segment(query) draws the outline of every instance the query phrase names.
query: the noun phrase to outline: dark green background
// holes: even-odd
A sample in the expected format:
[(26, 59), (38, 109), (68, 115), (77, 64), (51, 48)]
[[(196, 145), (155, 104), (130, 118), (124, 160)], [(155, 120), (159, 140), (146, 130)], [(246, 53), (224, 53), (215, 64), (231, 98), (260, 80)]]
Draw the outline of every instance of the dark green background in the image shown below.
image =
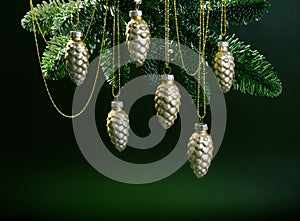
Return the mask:
[[(81, 220), (102, 219), (106, 218), (125, 220), (134, 218), (140, 220), (162, 217), (170, 219), (209, 220), (280, 219), (285, 220), (295, 218), (299, 209), (300, 183), (299, 117), (299, 113), (300, 19), (300, 0), (273, 0), (270, 12), (259, 22), (244, 27), (230, 28), (240, 38), (262, 52), (275, 67), (283, 83), (284, 88), (283, 95), (276, 99), (253, 97), (235, 92), (227, 93), (228, 122), (224, 142), (205, 179), (199, 180), (195, 178), (187, 164), (170, 177), (159, 182), (145, 185), (129, 185), (116, 182), (107, 178), (100, 174), (88, 164), (78, 148), (73, 133), (71, 120), (64, 119), (55, 112), (48, 98), (43, 85), (36, 57), (33, 35), (21, 29), (20, 20), (29, 9), (29, 1), (16, 1), (5, 4), (0, 14), (3, 27), (1, 31), (3, 64), (2, 75), (2, 100), (1, 109), (5, 111), (2, 116), (4, 122), (2, 137), (4, 142), (1, 146), (1, 198), (3, 202), (0, 210), (3, 217), (12, 218), (24, 218), (42, 220), (56, 220), (60, 219)], [(70, 111), (74, 86), (67, 80), (51, 85), (56, 99), (65, 111)], [(99, 119), (105, 119), (109, 106), (97, 107)], [(136, 126), (141, 131), (145, 131), (140, 135), (147, 135), (146, 119), (139, 123), (135, 120)], [(170, 147), (161, 145), (161, 154), (165, 154), (166, 150), (170, 151)], [(103, 103), (110, 101), (108, 95), (102, 94)], [(159, 151), (154, 154), (150, 152), (149, 157), (159, 157)], [(147, 154), (134, 155), (147, 159)], [(169, 133), (176, 133), (176, 127)], [(165, 142), (171, 142), (170, 135)]]

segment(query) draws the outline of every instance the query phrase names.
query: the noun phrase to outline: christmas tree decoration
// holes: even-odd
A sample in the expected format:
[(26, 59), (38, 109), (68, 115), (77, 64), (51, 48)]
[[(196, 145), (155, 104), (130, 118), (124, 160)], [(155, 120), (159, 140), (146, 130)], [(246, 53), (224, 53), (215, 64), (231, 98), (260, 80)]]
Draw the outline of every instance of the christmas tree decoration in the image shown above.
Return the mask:
[(112, 101), (111, 106), (112, 109), (109, 113), (107, 119), (107, 131), (109, 135), (111, 141), (115, 148), (121, 152), (125, 149), (128, 141), (130, 128), (129, 127), (129, 119), (127, 113), (122, 109), (123, 107), (123, 102), (119, 101)]
[[(188, 158), (189, 162), (192, 169), (197, 178), (201, 178), (206, 175), (212, 159), (213, 143), (211, 136), (207, 132), (208, 128), (207, 124), (203, 123), (207, 113), (206, 106), (206, 71), (205, 52), (208, 32), (208, 28), (210, 15), (210, 1), (204, 2), (204, 0), (200, 0), (199, 11), (199, 25), (200, 29), (199, 38), (198, 73), (197, 71), (198, 77), (197, 100), (197, 115), (201, 122), (195, 124), (195, 133), (192, 134), (187, 145), (188, 151), (187, 150)], [(203, 80), (202, 84), (203, 90), (203, 112), (201, 116), (200, 109), (200, 99), (201, 83), (201, 79)], [(205, 17), (205, 4), (208, 10)]]
[(229, 92), (231, 88), (233, 83), (234, 69), (235, 66), (234, 59), (231, 52), (228, 51), (229, 43), (224, 41), (220, 41), (218, 44), (219, 49), (214, 59), (214, 71), (218, 79), (220, 86), (224, 93), (225, 93)]
[[(120, 23), (119, 0), (114, 0), (114, 15), (113, 22), (112, 57), (112, 76), (113, 74), (112, 83), (112, 95), (117, 101), (112, 101), (111, 106), (112, 110), (109, 113), (107, 119), (107, 131), (110, 138), (111, 142), (115, 147), (115, 148), (121, 152), (125, 149), (128, 141), (129, 135), (129, 119), (127, 113), (123, 109), (123, 102), (119, 101), (118, 100), (121, 93), (121, 73), (120, 69), (121, 67), (120, 62), (121, 64), (120, 58), (121, 54), (120, 53)], [(116, 36), (117, 38), (117, 61), (118, 83), (118, 93), (115, 93), (115, 82), (116, 80), (114, 76), (115, 60), (115, 50)]]
[(155, 94), (155, 108), (157, 112), (157, 117), (159, 122), (162, 126), (165, 129), (169, 129), (174, 123), (177, 118), (177, 114), (179, 113), (179, 109), (181, 104), (180, 100), (181, 96), (178, 88), (174, 82), (174, 75), (162, 75), (162, 84), (158, 86), (158, 87)]
[(169, 65), (170, 59), (169, 50), (170, 52), (169, 37), (169, 11), (170, 13), (169, 4), (169, 0), (165, 0), (165, 52), (164, 50), (165, 58), (165, 62), (164, 75), (161, 76), (162, 83), (158, 86), (155, 95), (155, 108), (157, 113), (157, 117), (159, 122), (164, 129), (169, 129), (174, 123), (177, 118), (177, 114), (179, 113), (179, 108), (181, 104), (180, 100), (181, 96), (177, 87), (174, 82), (174, 75), (171, 75), (171, 69)]
[[(31, 10), (29, 14), (31, 14), (31, 20), (36, 48), (37, 55), (39, 64), (41, 69), (42, 77), (46, 91), (51, 102), (56, 111), (62, 116), (70, 119), (78, 117), (84, 113), (91, 101), (95, 88), (99, 73), (102, 56), (103, 49), (104, 45), (104, 40), (106, 29), (106, 24), (108, 8), (108, 0), (106, 0), (106, 9), (104, 15), (104, 22), (102, 31), (102, 40), (99, 51), (100, 54), (94, 83), (89, 96), (85, 104), (81, 110), (77, 113), (72, 115), (66, 114), (62, 111), (60, 109), (55, 102), (53, 97), (48, 86), (47, 79), (51, 79), (46, 70), (46, 65), (43, 64), (40, 52), (40, 49), (37, 36), (39, 34), (41, 35), (49, 50), (53, 52), (54, 51), (59, 52), (60, 54), (59, 56), (53, 57), (53, 53), (49, 53), (45, 52), (48, 56), (46, 59), (50, 62), (50, 66), (58, 60), (61, 61), (65, 59), (66, 53), (66, 48), (56, 51), (57, 49), (56, 45), (60, 43), (67, 44), (67, 39), (63, 36), (54, 36), (49, 43), (46, 39), (45, 34), (42, 29), (41, 25), (38, 19), (38, 14), (35, 9), (33, 5), (33, 0), (29, 0)], [(96, 2), (93, 7), (92, 17), (87, 27), (87, 31), (86, 35), (89, 34), (90, 27), (96, 11)], [(71, 32), (71, 37), (73, 37), (75, 41), (80, 41), (81, 36), (81, 32)], [(77, 8), (77, 22), (76, 27), (79, 22), (79, 5)], [(72, 16), (70, 18), (70, 22), (74, 27)], [(64, 70), (67, 62), (68, 64), (68, 58), (64, 64), (63, 68)], [(56, 76), (62, 75), (68, 71), (64, 71)], [(53, 76), (52, 80), (57, 78)], [(44, 2), (45, 6), (47, 4)], [(71, 53), (71, 49), (69, 52)], [(36, 6), (39, 7), (40, 5)]]
[(70, 36), (71, 34), (71, 40), (69, 40), (66, 47), (66, 51), (65, 55), (67, 67), (68, 68), (70, 77), (73, 83), (74, 83), (78, 86), (82, 84), (86, 78), (88, 71), (89, 61), (89, 57), (88, 50), (81, 38), (82, 37), (82, 33), (78, 31), (71, 31)]
[(211, 137), (207, 132), (208, 128), (207, 124), (200, 123), (196, 123), (195, 126), (195, 131), (191, 136), (188, 143), (188, 149), (187, 153), (188, 155), (188, 159), (190, 163), (190, 166), (192, 169), (197, 178), (201, 178), (205, 176), (206, 175), (211, 164), (211, 162), (213, 158), (213, 142)]
[(126, 33), (126, 41), (128, 45), (128, 49), (131, 57), (134, 61), (137, 66), (142, 66), (146, 60), (150, 45), (150, 39), (151, 37), (149, 27), (147, 23), (142, 19), (142, 11), (137, 9), (129, 12), (129, 15), (131, 18), (130, 22), (127, 24)]
[[(214, 71), (218, 79), (221, 88), (223, 92), (224, 93), (225, 93), (229, 92), (232, 86), (234, 77), (234, 69), (235, 67), (234, 58), (231, 52), (229, 50), (228, 52), (229, 43), (226, 41), (219, 41), (218, 44), (218, 51), (215, 56), (213, 61), (213, 65)], [(222, 39), (225, 39), (227, 27), (227, 23), (226, 18), (227, 14), (226, 10), (226, 0), (222, 0), (221, 24), (221, 33)]]

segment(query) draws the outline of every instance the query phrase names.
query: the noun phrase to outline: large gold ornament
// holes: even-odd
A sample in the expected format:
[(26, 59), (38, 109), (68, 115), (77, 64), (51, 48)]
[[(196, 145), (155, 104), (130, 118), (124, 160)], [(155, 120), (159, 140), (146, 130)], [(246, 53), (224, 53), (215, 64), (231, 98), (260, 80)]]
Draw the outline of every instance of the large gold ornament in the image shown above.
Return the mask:
[(179, 109), (181, 104), (180, 100), (181, 98), (178, 87), (175, 85), (174, 80), (174, 75), (162, 75), (162, 84), (158, 86), (158, 87), (155, 94), (155, 107), (157, 112), (157, 116), (160, 124), (161, 124), (164, 129), (169, 129), (174, 123), (177, 118), (177, 114), (179, 113)]
[(137, 66), (142, 66), (144, 63), (146, 59), (149, 50), (150, 44), (150, 37), (151, 39), (150, 31), (148, 25), (142, 18), (142, 11), (138, 10), (132, 10), (134, 11), (130, 11), (129, 16), (131, 17), (131, 21), (128, 23), (126, 31), (126, 40), (128, 45), (128, 49), (131, 57), (133, 59)]
[(70, 32), (71, 38), (71, 40), (69, 40), (66, 47), (66, 51), (65, 55), (67, 66), (71, 80), (74, 83), (78, 86), (82, 84), (86, 78), (88, 72), (89, 60), (88, 50), (85, 44), (82, 40), (81, 37), (82, 37), (82, 33), (77, 31), (72, 31)]
[(110, 104), (112, 109), (109, 113), (107, 119), (107, 131), (111, 140), (112, 144), (116, 147), (115, 148), (121, 152), (125, 149), (128, 141), (129, 135), (130, 126), (129, 125), (129, 119), (127, 113), (122, 109), (123, 107), (123, 102), (119, 101), (114, 101)]
[(214, 71), (218, 79), (220, 86), (224, 93), (225, 93), (229, 92), (232, 86), (234, 75), (234, 69), (235, 67), (234, 58), (232, 54), (228, 49), (229, 45), (229, 43), (224, 41), (220, 41), (219, 43), (218, 41), (218, 51), (214, 59)]
[(211, 137), (207, 132), (208, 128), (207, 124), (197, 123), (195, 125), (195, 133), (193, 133), (189, 140), (187, 154), (188, 152), (188, 159), (190, 163), (190, 167), (192, 168), (195, 175), (199, 178), (201, 178), (206, 175), (210, 166), (213, 156), (213, 142)]

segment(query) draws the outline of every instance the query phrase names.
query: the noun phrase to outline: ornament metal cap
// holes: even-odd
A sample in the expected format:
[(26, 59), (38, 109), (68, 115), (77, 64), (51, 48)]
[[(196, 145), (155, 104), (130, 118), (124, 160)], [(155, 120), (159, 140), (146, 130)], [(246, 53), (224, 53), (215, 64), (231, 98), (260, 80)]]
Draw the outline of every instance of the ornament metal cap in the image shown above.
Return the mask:
[(219, 41), (218, 43), (218, 47), (229, 47), (229, 43), (226, 41)]
[(82, 37), (82, 33), (79, 31), (72, 31), (71, 30), (70, 35), (72, 39), (78, 38), (81, 38)]
[(132, 17), (141, 17), (142, 15), (142, 11), (140, 10), (133, 10), (129, 12), (129, 16)]
[(195, 123), (195, 127), (194, 127), (196, 131), (207, 131), (208, 129), (208, 125), (204, 123)]
[(174, 81), (174, 75), (169, 75), (163, 74), (165, 75), (161, 75), (161, 80), (164, 81)]
[(123, 108), (123, 102), (121, 101), (112, 101), (111, 104), (111, 108), (114, 109)]

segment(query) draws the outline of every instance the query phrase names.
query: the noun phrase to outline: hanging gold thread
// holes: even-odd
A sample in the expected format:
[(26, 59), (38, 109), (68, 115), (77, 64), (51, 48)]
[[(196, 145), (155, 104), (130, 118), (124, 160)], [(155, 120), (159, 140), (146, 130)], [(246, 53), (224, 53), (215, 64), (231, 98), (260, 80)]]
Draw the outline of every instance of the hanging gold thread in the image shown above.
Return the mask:
[(72, 0), (70, 0), (69, 5), (70, 3), (70, 12), (71, 10), (70, 18), (70, 22), (73, 27), (73, 28), (77, 29), (78, 25), (80, 21), (79, 5), (79, 1), (77, 0), (76, 1), (75, 6), (76, 4), (76, 13), (77, 19), (75, 24), (73, 21), (73, 7), (74, 1)]
[[(194, 76), (197, 74), (198, 83), (197, 88), (197, 114), (200, 120), (203, 121), (203, 120), (206, 116), (207, 112), (206, 107), (206, 72), (205, 55), (206, 45), (208, 30), (210, 11), (210, 1), (207, 1), (207, 8), (206, 23), (205, 20), (205, 4), (204, 0), (199, 0), (199, 25), (198, 60), (198, 66), (197, 70), (193, 73), (190, 73), (185, 64), (182, 52), (180, 40), (179, 27), (178, 19), (177, 6), (176, 0), (174, 0), (174, 11), (176, 31), (178, 46), (179, 53), (182, 65), (186, 73), (190, 76)], [(203, 115), (200, 114), (200, 101), (201, 81), (201, 71), (203, 74), (203, 78), (202, 76), (203, 84), (202, 82), (203, 90)]]
[(170, 24), (169, 19), (169, 9), (170, 11), (169, 4), (169, 0), (165, 0), (165, 71), (164, 69), (165, 74), (170, 74), (171, 70), (170, 69), (169, 63), (170, 61), (169, 50), (170, 52), (169, 39)]
[[(120, 21), (119, 4), (119, 0), (114, 0), (114, 9), (113, 28), (113, 38), (112, 57), (112, 94), (114, 98), (118, 99), (121, 93), (121, 78), (120, 51)], [(118, 92), (119, 93), (115, 94), (115, 77), (114, 73), (115, 73), (114, 69), (115, 65), (115, 51), (116, 31), (116, 25), (117, 27), (117, 62), (118, 82)]]
[(35, 31), (35, 24), (36, 24), (43, 39), (47, 46), (48, 44), (49, 46), (49, 42), (46, 39), (43, 33), (39, 22), (37, 18), (37, 14), (36, 13), (33, 5), (33, 1), (31, 0), (30, 1), (30, 6), (32, 14), (32, 19), (36, 22), (33, 22), (33, 28)]
[[(201, 19), (200, 26), (201, 31), (200, 36), (201, 36), (199, 41), (201, 42), (202, 49), (201, 47), (202, 61), (200, 59), (198, 63), (202, 64), (202, 71), (200, 67), (198, 74), (198, 88), (197, 93), (198, 91), (197, 100), (197, 113), (200, 120), (202, 123), (207, 114), (206, 103), (206, 69), (205, 54), (207, 37), (208, 33), (208, 29), (210, 12), (210, 1), (207, 1), (207, 9), (206, 24), (205, 21), (205, 10), (204, 6), (205, 6), (204, 0), (200, 0), (200, 15)], [(201, 79), (201, 71), (203, 72), (203, 84), (202, 82), (203, 90), (203, 115), (201, 115), (200, 110), (200, 97), (201, 83), (200, 85)]]
[(222, 4), (221, 19), (221, 31), (220, 29), (222, 37), (225, 37), (226, 36), (227, 28), (227, 20), (226, 5), (226, 0), (222, 0)]
[[(194, 76), (200, 71), (201, 65), (200, 61), (198, 64), (198, 67), (196, 71), (194, 73), (190, 73), (190, 72), (186, 66), (185, 63), (183, 55), (180, 41), (179, 26), (177, 12), (177, 5), (176, 0), (174, 0), (174, 11), (175, 23), (176, 31), (178, 46), (179, 54), (183, 68), (187, 74), (191, 76)], [(199, 25), (200, 23), (199, 30), (199, 38), (198, 55), (198, 60), (201, 60), (201, 35), (201, 11), (199, 14)]]

